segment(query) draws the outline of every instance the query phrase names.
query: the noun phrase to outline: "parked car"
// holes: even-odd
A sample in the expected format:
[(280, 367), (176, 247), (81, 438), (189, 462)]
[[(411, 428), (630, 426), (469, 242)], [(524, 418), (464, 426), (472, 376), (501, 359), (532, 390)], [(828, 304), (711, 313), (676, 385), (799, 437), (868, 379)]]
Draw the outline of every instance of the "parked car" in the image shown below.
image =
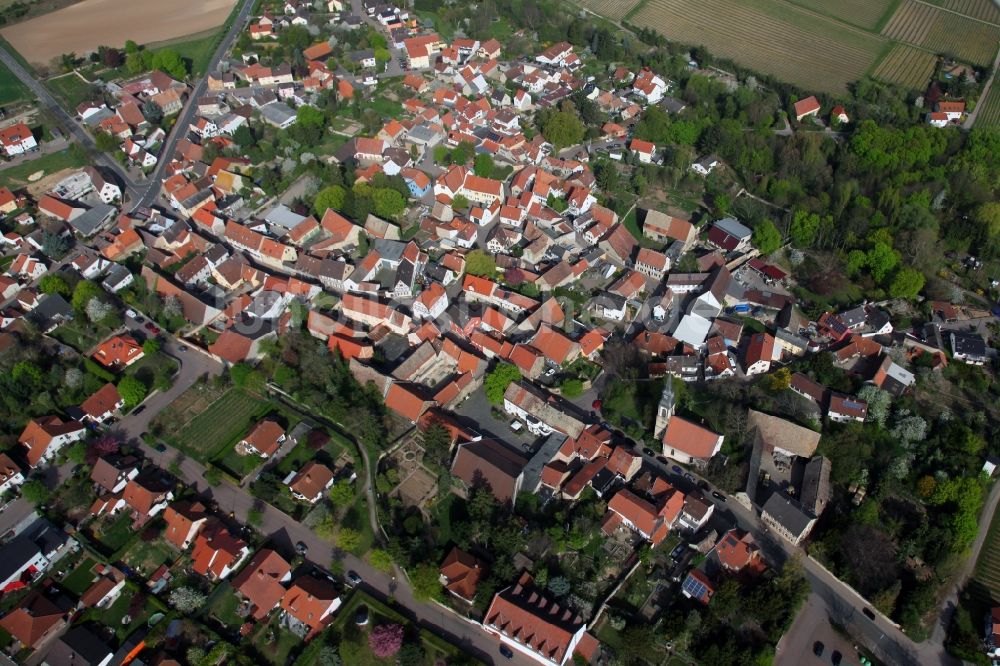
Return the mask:
[(148, 332), (155, 336), (161, 334), (161, 329), (151, 322), (147, 322), (144, 327)]
[(146, 405), (140, 405), (134, 409), (131, 413), (131, 415), (137, 415), (141, 413), (146, 409)]
[(125, 311), (126, 316), (132, 319), (137, 319), (139, 316), (137, 312), (133, 309), (130, 308)]
[(869, 608), (865, 607), (867, 608), (862, 609), (862, 613), (869, 619), (873, 621), (875, 620), (875, 615), (873, 611)]
[(841, 652), (834, 650), (831, 654), (831, 663), (835, 666), (840, 666), (841, 662), (842, 662), (843, 656)]
[(677, 474), (683, 474), (683, 470), (678, 466), (677, 465), (673, 465), (670, 470)]
[(643, 448), (642, 453), (647, 456), (654, 457), (655, 453), (652, 449), (648, 448)]
[(298, 554), (304, 556), (308, 553), (308, 545), (301, 541), (300, 541), (295, 544), (295, 549)]
[(499, 652), (504, 658), (508, 659), (512, 659), (514, 655), (512, 651), (507, 645), (501, 644), (499, 647)]
[(166, 445), (162, 443), (159, 443), (154, 446), (154, 448), (157, 452), (164, 453), (168, 450), (167, 449)]
[(711, 496), (712, 494), (712, 497), (724, 503), (725, 502), (727, 501), (725, 496), (721, 493), (717, 491), (712, 491)]
[(363, 605), (358, 608), (355, 614), (354, 622), (358, 626), (364, 626), (368, 624), (370, 620), (369, 610), (368, 610), (367, 606)]
[(355, 587), (363, 582), (361, 577), (353, 570), (349, 570), (345, 576), (345, 580), (349, 583), (351, 587)]
[(821, 641), (816, 641), (813, 645), (813, 652), (815, 656), (820, 657), (824, 654), (825, 646)]

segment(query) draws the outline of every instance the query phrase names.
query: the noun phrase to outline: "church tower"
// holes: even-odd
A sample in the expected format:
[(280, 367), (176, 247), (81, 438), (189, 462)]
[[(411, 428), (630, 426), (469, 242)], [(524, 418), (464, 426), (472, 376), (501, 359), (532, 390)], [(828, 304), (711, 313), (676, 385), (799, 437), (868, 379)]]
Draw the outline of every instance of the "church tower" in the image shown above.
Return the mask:
[(673, 388), (673, 378), (670, 374), (665, 377), (664, 388), (658, 405), (655, 423), (654, 434), (657, 441), (662, 440), (666, 427), (675, 410), (675, 398)]

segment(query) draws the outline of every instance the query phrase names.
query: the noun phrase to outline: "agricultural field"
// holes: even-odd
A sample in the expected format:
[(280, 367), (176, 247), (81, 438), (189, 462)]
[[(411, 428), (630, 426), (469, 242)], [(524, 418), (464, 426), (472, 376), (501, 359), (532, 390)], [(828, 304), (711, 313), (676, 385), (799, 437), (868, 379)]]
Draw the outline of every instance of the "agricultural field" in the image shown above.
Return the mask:
[(913, 0), (904, 0), (883, 29), (882, 34), (892, 39), (921, 47), (933, 53), (949, 53), (961, 60), (982, 66), (990, 65), (995, 55), (1000, 37), (1000, 25), (977, 20)]
[(828, 15), (845, 22), (869, 30), (876, 30), (883, 18), (894, 5), (894, 0), (839, 0), (835, 3), (828, 0), (790, 0), (792, 3), (822, 14)]
[(897, 44), (878, 65), (872, 74), (876, 78), (886, 82), (906, 86), (913, 89), (919, 89), (926, 85), (933, 74), (938, 57), (925, 51), (903, 44)]
[(985, 99), (981, 99), (978, 103), (979, 109), (975, 122), (975, 127), (996, 127), (1000, 126), (1000, 87), (994, 83)]
[(849, 83), (864, 76), (888, 45), (885, 39), (807, 10), (771, 0), (703, 0), (696, 4), (686, 0), (649, 0), (629, 19), (633, 25), (657, 30), (670, 39), (702, 44), (715, 54), (738, 61), (752, 68), (808, 88), (819, 88), (834, 92), (843, 92)]
[(45, 66), (62, 54), (72, 52), (82, 55), (95, 51), (99, 45), (121, 47), (130, 39), (140, 44), (148, 44), (200, 34), (222, 25), (227, 20), (236, 0), (176, 0), (172, 3), (158, 0), (132, 0), (124, 3), (117, 0), (84, 0), (64, 8), (5, 28), (0, 32), (29, 63)]
[(593, 12), (604, 16), (613, 21), (620, 21), (633, 9), (638, 5), (641, 0), (578, 0), (579, 4), (583, 7)]
[(850, 83), (868, 75), (916, 89), (923, 88), (932, 74), (936, 56), (946, 54), (979, 67), (990, 66), (1000, 44), (1000, 9), (989, 0), (741, 0), (615, 0), (606, 4), (595, 0), (576, 0), (581, 6), (615, 20), (658, 31), (672, 41), (707, 47), (712, 53), (808, 89), (842, 94)]
[(1000, 511), (996, 511), (993, 516), (987, 536), (976, 562), (973, 579), (975, 583), (979, 583), (989, 593), (990, 601), (1000, 600)]
[(1000, 10), (992, 0), (924, 0), (952, 11), (960, 13), (973, 18), (1000, 24)]

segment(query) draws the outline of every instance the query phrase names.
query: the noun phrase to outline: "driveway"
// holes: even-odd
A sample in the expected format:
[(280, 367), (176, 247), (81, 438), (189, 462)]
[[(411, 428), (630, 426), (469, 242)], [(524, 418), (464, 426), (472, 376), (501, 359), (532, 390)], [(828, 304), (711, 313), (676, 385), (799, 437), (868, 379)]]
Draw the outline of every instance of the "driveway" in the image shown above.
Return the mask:
[[(857, 653), (852, 642), (834, 630), (829, 621), (829, 612), (823, 599), (814, 593), (810, 595), (790, 628), (777, 644), (774, 662), (775, 666), (807, 666), (823, 664), (829, 664), (833, 651), (838, 651), (843, 655), (845, 664), (858, 664)], [(823, 651), (819, 657), (814, 652), (814, 644), (818, 641), (823, 644)]]

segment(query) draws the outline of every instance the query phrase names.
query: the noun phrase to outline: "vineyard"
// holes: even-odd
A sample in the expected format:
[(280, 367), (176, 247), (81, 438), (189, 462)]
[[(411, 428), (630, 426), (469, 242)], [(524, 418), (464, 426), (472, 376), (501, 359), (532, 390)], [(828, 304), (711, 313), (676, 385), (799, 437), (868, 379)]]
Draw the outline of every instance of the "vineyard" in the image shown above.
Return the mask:
[(808, 89), (839, 93), (845, 91), (848, 84), (867, 75), (914, 89), (924, 88), (934, 72), (938, 55), (947, 55), (978, 67), (990, 67), (1000, 44), (1000, 9), (988, 0), (770, 0), (576, 0), (581, 6), (615, 20), (658, 31), (672, 41), (703, 46), (716, 55)]
[[(884, 35), (895, 40), (919, 46), (933, 53), (947, 53), (976, 65), (985, 66), (991, 64), (1000, 40), (1000, 25), (975, 20), (913, 0), (906, 0), (896, 11), (883, 30)], [(949, 4), (973, 4), (968, 0), (952, 0)]]
[(990, 0), (927, 0), (928, 2), (973, 18), (1000, 24), (1000, 9)]
[(578, 0), (579, 5), (597, 14), (604, 16), (613, 21), (620, 21), (637, 5), (640, 0)]
[(914, 89), (918, 89), (924, 86), (932, 75), (937, 61), (937, 57), (922, 50), (902, 44), (897, 44), (879, 64), (871, 74), (876, 78), (886, 82), (904, 86)]
[(847, 23), (869, 30), (876, 30), (883, 16), (893, 4), (893, 0), (840, 0), (831, 3), (827, 0), (790, 0), (792, 3), (823, 14), (827, 14)]
[(986, 98), (979, 101), (979, 111), (975, 121), (975, 128), (988, 127), (996, 127), (1000, 126), (1000, 88), (995, 81)]
[(863, 76), (886, 45), (883, 39), (806, 10), (759, 0), (702, 0), (695, 5), (688, 0), (649, 0), (629, 19), (632, 24), (657, 30), (670, 39), (702, 44), (715, 54), (738, 61), (754, 69), (802, 86), (841, 93), (849, 83)]

